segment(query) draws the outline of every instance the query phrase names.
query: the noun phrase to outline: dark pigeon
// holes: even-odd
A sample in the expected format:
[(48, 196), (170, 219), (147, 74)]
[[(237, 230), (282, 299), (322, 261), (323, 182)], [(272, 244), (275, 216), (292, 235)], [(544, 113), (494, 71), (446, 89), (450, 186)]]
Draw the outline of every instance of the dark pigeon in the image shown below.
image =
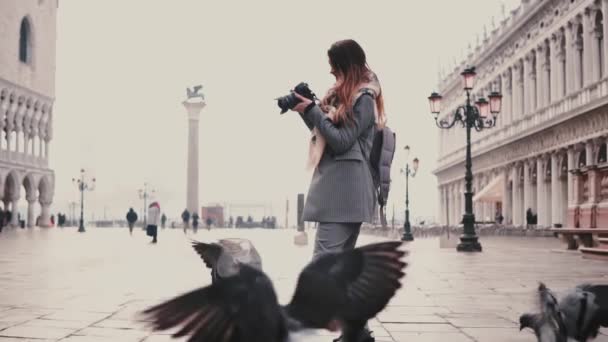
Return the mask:
[(564, 295), (559, 301), (543, 283), (539, 287), (539, 297), (541, 305), (540, 313), (527, 313), (520, 316), (520, 329), (527, 328), (533, 329), (539, 341), (544, 342), (552, 342), (573, 341), (584, 342), (598, 335), (600, 327), (608, 327), (608, 285), (594, 285), (584, 284), (568, 291)]
[(343, 342), (353, 342), (366, 321), (376, 316), (387, 304), (401, 286), (401, 278), (405, 275), (403, 271), (407, 264), (400, 260), (407, 252), (397, 249), (403, 244), (399, 240), (368, 245), (352, 250), (324, 255), (307, 265), (300, 273), (294, 294), (289, 304), (285, 306), (279, 305), (272, 282), (260, 269), (241, 263), (239, 272), (210, 285), (179, 296), (143, 311), (143, 320), (148, 321), (154, 330), (177, 329), (173, 337), (189, 336), (189, 342), (282, 342), (293, 341), (308, 329), (343, 330)]
[(196, 241), (192, 241), (192, 245), (195, 250), (203, 260), (207, 267), (211, 269), (212, 281), (215, 282), (224, 278), (237, 274), (243, 264), (251, 266), (261, 271), (262, 269), (262, 262), (259, 254), (250, 240), (237, 238), (220, 239), (217, 243), (205, 243)]

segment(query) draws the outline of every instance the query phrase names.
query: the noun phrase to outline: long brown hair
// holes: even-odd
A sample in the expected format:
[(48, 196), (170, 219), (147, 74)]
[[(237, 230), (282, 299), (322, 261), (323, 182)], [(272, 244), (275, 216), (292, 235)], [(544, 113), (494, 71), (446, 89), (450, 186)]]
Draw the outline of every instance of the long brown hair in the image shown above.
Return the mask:
[[(370, 82), (373, 74), (366, 61), (366, 56), (364, 51), (358, 43), (351, 39), (335, 42), (328, 51), (329, 62), (332, 69), (332, 74), (341, 78), (328, 93), (322, 101), (323, 105), (331, 105), (335, 96), (338, 104), (335, 116), (337, 123), (341, 123), (352, 119), (353, 112), (348, 109), (353, 105), (352, 101), (357, 91), (362, 84)], [(384, 106), (382, 94), (380, 92), (376, 98), (377, 112), (381, 122), (384, 122)]]

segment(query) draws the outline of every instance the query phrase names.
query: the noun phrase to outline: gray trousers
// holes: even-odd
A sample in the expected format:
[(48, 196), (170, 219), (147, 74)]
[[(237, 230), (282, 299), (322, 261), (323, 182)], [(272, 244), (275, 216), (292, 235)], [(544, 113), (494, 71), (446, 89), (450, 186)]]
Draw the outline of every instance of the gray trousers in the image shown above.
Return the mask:
[[(313, 261), (322, 255), (329, 252), (339, 252), (347, 250), (354, 249), (360, 230), (362, 223), (336, 223), (320, 222), (316, 230), (315, 242), (313, 254)], [(367, 322), (365, 325), (365, 330), (370, 331)]]
[(361, 223), (336, 223), (320, 222), (316, 230), (315, 242), (313, 256), (313, 260), (315, 260), (324, 253), (331, 252), (338, 252), (351, 249), (354, 249), (360, 231)]

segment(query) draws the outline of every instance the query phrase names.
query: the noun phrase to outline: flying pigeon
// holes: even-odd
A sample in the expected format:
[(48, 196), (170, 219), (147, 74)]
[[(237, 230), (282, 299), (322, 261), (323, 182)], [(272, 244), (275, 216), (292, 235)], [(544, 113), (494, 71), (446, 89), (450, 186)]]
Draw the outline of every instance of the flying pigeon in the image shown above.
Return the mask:
[(538, 288), (538, 296), (540, 313), (525, 313), (521, 315), (519, 319), (520, 323), (520, 331), (525, 328), (529, 328), (533, 330), (539, 342), (567, 342), (566, 329), (561, 316), (558, 310), (558, 302), (554, 294), (541, 282)]
[(196, 241), (192, 241), (192, 246), (204, 261), (207, 267), (211, 269), (212, 281), (213, 282), (232, 276), (238, 273), (241, 265), (245, 264), (253, 267), (261, 271), (262, 269), (262, 262), (258, 252), (250, 241), (246, 239), (236, 238), (219, 239), (218, 243), (205, 243)]
[(527, 313), (520, 316), (520, 330), (527, 327), (534, 330), (539, 342), (559, 342), (571, 340), (583, 342), (598, 335), (600, 326), (608, 328), (608, 285), (592, 285), (586, 284), (580, 285), (566, 292), (559, 302), (545, 285), (541, 283), (539, 287), (539, 294), (541, 305), (541, 312), (534, 314)]
[(328, 253), (309, 263), (300, 273), (294, 294), (289, 304), (283, 306), (279, 305), (273, 284), (263, 271), (243, 263), (239, 272), (210, 285), (176, 297), (163, 303), (151, 307), (142, 312), (144, 320), (149, 322), (155, 331), (176, 328), (173, 337), (188, 337), (190, 342), (288, 342), (298, 338), (309, 329), (343, 330), (343, 342), (353, 342), (367, 320), (377, 315), (387, 304), (401, 286), (401, 279), (405, 274), (403, 270), (407, 264), (400, 260), (407, 252), (398, 249), (402, 244), (401, 240), (372, 244), (339, 253)]

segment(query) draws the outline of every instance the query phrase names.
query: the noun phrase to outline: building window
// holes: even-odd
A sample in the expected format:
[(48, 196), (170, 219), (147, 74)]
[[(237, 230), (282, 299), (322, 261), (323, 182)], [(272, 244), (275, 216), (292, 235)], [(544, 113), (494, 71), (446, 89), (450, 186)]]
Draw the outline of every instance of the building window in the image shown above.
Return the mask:
[(20, 30), (19, 49), (19, 59), (21, 62), (29, 64), (31, 61), (32, 47), (31, 26), (29, 21), (27, 18), (23, 18), (21, 22)]

